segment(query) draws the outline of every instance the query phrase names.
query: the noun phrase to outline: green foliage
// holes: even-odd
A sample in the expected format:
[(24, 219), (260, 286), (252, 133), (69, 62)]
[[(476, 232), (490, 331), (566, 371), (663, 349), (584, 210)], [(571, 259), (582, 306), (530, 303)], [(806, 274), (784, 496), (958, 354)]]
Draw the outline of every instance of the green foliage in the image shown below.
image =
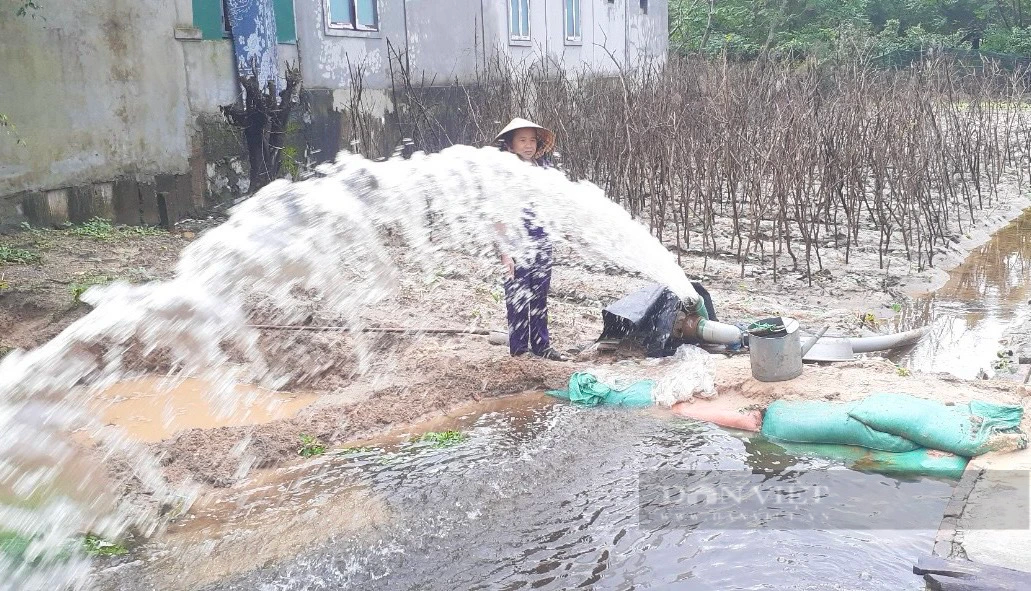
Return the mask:
[(33, 560), (28, 560), (28, 551), (31, 545), (36, 538), (19, 533), (8, 531), (0, 531), (0, 559), (14, 563), (20, 563), (37, 567), (52, 561), (66, 561), (72, 554), (75, 548), (67, 547), (60, 550), (56, 556), (45, 557), (37, 556)]
[(93, 556), (119, 556), (128, 553), (128, 549), (124, 546), (120, 544), (108, 541), (92, 534), (87, 534), (83, 540), (83, 548), (86, 554)]
[(168, 235), (167, 231), (159, 227), (141, 226), (125, 226), (118, 228), (118, 232), (124, 237)]
[(114, 227), (109, 220), (94, 218), (84, 223), (71, 228), (68, 232), (76, 236), (93, 238), (99, 240), (108, 240), (118, 237), (129, 237), (163, 235), (168, 232), (158, 228), (137, 226), (130, 226)]
[(468, 439), (469, 436), (459, 431), (450, 430), (442, 432), (428, 432), (421, 436), (419, 440), (426, 442), (432, 442), (434, 447), (442, 448), (456, 445)]
[(73, 227), (69, 231), (72, 235), (84, 237), (89, 237), (101, 240), (107, 240), (113, 237), (115, 233), (114, 229), (110, 221), (99, 218), (94, 218), (79, 226)]
[(17, 248), (4, 245), (0, 245), (0, 263), (25, 264), (38, 263), (42, 256), (37, 252), (21, 248)]
[(0, 531), (0, 554), (12, 560), (21, 560), (29, 546), (31, 542), (30, 538), (16, 533), (4, 531)]
[(869, 312), (859, 313), (859, 322), (860, 326), (866, 327), (875, 330), (879, 328), (879, 322), (877, 317), (873, 313)]
[(698, 52), (742, 58), (756, 57), (764, 48), (776, 53), (827, 55), (836, 48), (859, 44), (876, 55), (932, 47), (958, 48), (1031, 55), (1031, 0), (1017, 0), (1002, 2), (983, 0), (670, 0), (670, 39), (672, 47), (683, 52)]
[(73, 297), (74, 302), (78, 303), (82, 294), (89, 288), (93, 286), (109, 283), (117, 279), (117, 277), (97, 274), (87, 274), (82, 276), (76, 281), (71, 284), (69, 289)]
[[(93, 534), (88, 534), (83, 537), (70, 540), (55, 555), (47, 559), (37, 558), (30, 563), (36, 566), (53, 560), (60, 561), (67, 561), (74, 553), (82, 552), (90, 556), (101, 557), (121, 556), (128, 553), (128, 549), (122, 544), (109, 541)], [(25, 562), (27, 551), (35, 538), (14, 532), (0, 531), (0, 556), (14, 562)]]
[(300, 171), (300, 164), (298, 160), (299, 153), (297, 148), (293, 146), (287, 146), (281, 149), (281, 165), (284, 171), (288, 173), (292, 179), (296, 180), (298, 178)]
[(369, 446), (355, 446), (346, 448), (340, 451), (340, 455), (347, 455), (366, 454), (378, 452), (378, 448), (373, 447)]
[(784, 327), (783, 326), (761, 322), (755, 322), (749, 326), (747, 331), (750, 335), (761, 336), (776, 332)]
[(326, 448), (316, 437), (303, 434), (299, 437), (302, 444), (298, 451), (299, 455), (306, 458), (320, 455), (326, 452)]

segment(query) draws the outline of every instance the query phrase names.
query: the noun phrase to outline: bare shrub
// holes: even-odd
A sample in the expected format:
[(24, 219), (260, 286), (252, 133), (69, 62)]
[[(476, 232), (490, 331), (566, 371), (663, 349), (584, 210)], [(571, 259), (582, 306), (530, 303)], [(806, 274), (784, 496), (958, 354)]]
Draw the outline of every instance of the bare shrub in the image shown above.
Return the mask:
[[(977, 70), (960, 68), (941, 58), (929, 58), (904, 70), (879, 70), (866, 56), (854, 53), (820, 63), (757, 61), (748, 63), (689, 57), (625, 67), (613, 58), (610, 72), (569, 71), (550, 61), (520, 62), (498, 55), (488, 59), (469, 83), (443, 85), (410, 72), (405, 54), (391, 49), (392, 98), (398, 134), (419, 150), (436, 151), (453, 144), (489, 145), (500, 126), (514, 116), (528, 117), (558, 132), (560, 165), (572, 179), (589, 179), (649, 226), (655, 235), (676, 251), (735, 258), (744, 274), (746, 263), (772, 268), (774, 273), (804, 271), (809, 278), (822, 267), (822, 250), (843, 249), (846, 259), (857, 249), (878, 251), (883, 269), (886, 253), (901, 250), (920, 269), (933, 264), (935, 256), (981, 209), (991, 205), (1005, 173), (1016, 174), (1022, 182), (1031, 148), (1025, 72), (1005, 72), (989, 62)], [(385, 152), (364, 142), (361, 151), (374, 158)]]

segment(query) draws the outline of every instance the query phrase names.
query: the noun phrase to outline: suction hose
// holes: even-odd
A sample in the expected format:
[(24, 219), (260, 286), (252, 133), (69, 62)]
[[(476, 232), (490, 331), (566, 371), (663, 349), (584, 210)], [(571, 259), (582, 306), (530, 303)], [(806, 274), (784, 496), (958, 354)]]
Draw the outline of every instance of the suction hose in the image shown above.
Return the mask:
[(729, 345), (741, 344), (742, 340), (742, 331), (733, 325), (718, 322), (699, 318), (696, 332), (696, 336), (705, 342), (716, 344)]
[[(700, 315), (684, 319), (683, 334), (695, 334), (698, 338), (707, 343), (729, 345), (742, 344), (744, 333), (736, 326), (706, 319)], [(852, 353), (865, 353), (895, 349), (911, 345), (917, 342), (930, 330), (925, 327), (900, 333), (861, 338), (853, 338), (847, 339), (851, 343)], [(830, 336), (822, 340), (831, 340)]]
[(929, 328), (925, 327), (899, 333), (884, 335), (879, 335), (871, 337), (853, 338), (849, 339), (854, 353), (865, 353), (890, 350), (907, 346), (914, 344), (920, 340), (929, 332)]
[(700, 319), (698, 324), (697, 335), (700, 339), (706, 342), (717, 344), (729, 345), (740, 344), (742, 340), (742, 333), (740, 329), (733, 325), (722, 323), (716, 321)]

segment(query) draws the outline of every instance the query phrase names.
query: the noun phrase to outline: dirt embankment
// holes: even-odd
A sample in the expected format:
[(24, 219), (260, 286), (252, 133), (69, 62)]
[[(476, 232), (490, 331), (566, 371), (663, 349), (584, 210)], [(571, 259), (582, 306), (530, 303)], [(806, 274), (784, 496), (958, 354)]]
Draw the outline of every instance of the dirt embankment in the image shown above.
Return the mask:
[[(571, 369), (564, 364), (543, 363), (528, 359), (504, 359), (492, 361), (487, 365), (453, 358), (448, 361), (433, 365), (404, 385), (393, 385), (351, 395), (337, 395), (335, 400), (319, 402), (301, 411), (295, 417), (259, 425), (187, 430), (155, 445), (170, 479), (177, 480), (188, 477), (218, 487), (232, 485), (239, 477), (239, 468), (242, 461), (254, 468), (274, 467), (298, 459), (299, 435), (308, 435), (327, 445), (333, 445), (383, 432), (397, 426), (414, 422), (428, 415), (443, 413), (463, 403), (533, 390), (537, 391), (563, 387)], [(241, 455), (211, 452), (231, 449), (243, 440), (250, 441)]]
[[(317, 395), (317, 401), (294, 416), (259, 425), (190, 429), (153, 444), (171, 480), (189, 477), (218, 488), (231, 485), (239, 478), (241, 461), (253, 468), (270, 467), (297, 459), (300, 434), (310, 435), (329, 445), (360, 439), (482, 398), (559, 387), (588, 360), (566, 363), (510, 358), (505, 347), (490, 345), (483, 336), (379, 335), (366, 339), (369, 366), (358, 372), (354, 340), (344, 333), (270, 331), (262, 336), (261, 345), (280, 368), (292, 375), (290, 390)], [(0, 268), (0, 348), (35, 347), (89, 312), (74, 296), (89, 285), (117, 278), (145, 281), (170, 277), (179, 253), (203, 228), (195, 226), (171, 233), (113, 231), (102, 237), (66, 231), (34, 231), (0, 238), (0, 245), (34, 255), (26, 262), (4, 262)], [(754, 266), (742, 267), (730, 258), (709, 259), (682, 253), (682, 266), (711, 291), (721, 320), (735, 321), (787, 313), (812, 330), (830, 325), (830, 334), (863, 334), (890, 329), (878, 320), (890, 316), (892, 305), (905, 297), (902, 286), (929, 285), (940, 279), (940, 272), (899, 265), (878, 269), (876, 253), (853, 252), (848, 263), (835, 251), (824, 257), (824, 271), (813, 274), (811, 286), (804, 269), (781, 269), (775, 283), (769, 270)], [(504, 329), (500, 267), (494, 263), (454, 253), (436, 269), (407, 269), (400, 290), (391, 298), (365, 315), (370, 325)], [(957, 397), (964, 390), (982, 398), (1013, 400), (1012, 386), (956, 384), (930, 376), (898, 377), (891, 365), (863, 363), (807, 370), (803, 378), (777, 386), (758, 385), (747, 373), (747, 357), (719, 361), (716, 386), (728, 406), (762, 405), (777, 397), (854, 397), (873, 390), (905, 390), (918, 395)], [(643, 279), (599, 264), (587, 264), (560, 250), (554, 276), (550, 308), (553, 341), (561, 349), (585, 348), (601, 334), (601, 308), (646, 283)], [(981, 235), (1018, 210), (1016, 200), (983, 221)], [(976, 233), (955, 246), (948, 259), (957, 259), (981, 237)], [(312, 304), (311, 324), (333, 324)], [(136, 370), (155, 369), (153, 360), (132, 360)]]

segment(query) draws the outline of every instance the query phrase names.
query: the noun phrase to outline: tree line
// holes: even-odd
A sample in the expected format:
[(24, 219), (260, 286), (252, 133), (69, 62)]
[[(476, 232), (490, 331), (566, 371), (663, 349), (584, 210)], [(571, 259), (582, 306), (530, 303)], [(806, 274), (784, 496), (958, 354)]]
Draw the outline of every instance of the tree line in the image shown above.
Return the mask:
[(1024, 55), (1031, 56), (1031, 0), (670, 0), (670, 37), (672, 49), (683, 53), (727, 54), (747, 59), (763, 53), (818, 55), (827, 53), (843, 44), (860, 43), (881, 53), (903, 50), (924, 50), (937, 47)]

